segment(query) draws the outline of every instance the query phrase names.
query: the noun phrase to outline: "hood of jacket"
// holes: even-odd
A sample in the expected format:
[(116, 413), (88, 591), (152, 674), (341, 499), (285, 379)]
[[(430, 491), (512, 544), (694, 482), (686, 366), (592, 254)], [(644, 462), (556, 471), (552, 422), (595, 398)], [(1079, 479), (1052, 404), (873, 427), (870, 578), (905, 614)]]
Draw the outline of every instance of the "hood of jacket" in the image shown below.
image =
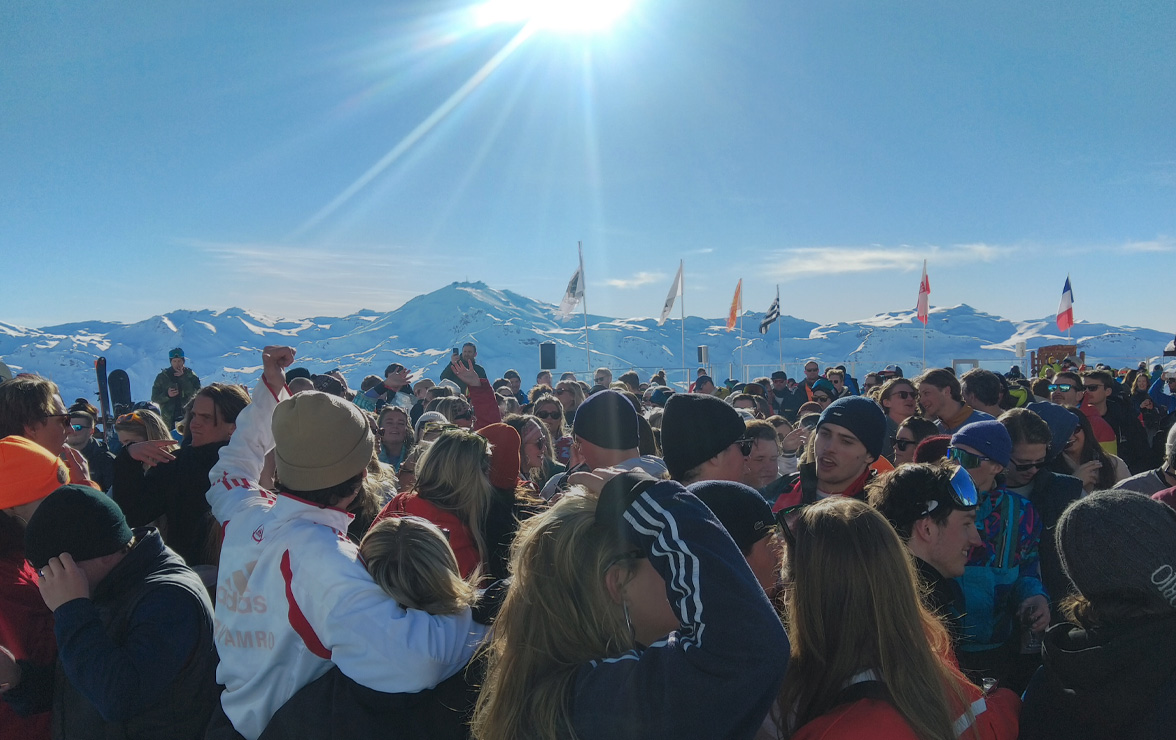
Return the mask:
[(1043, 645), (1043, 663), (1055, 683), (1053, 689), (1062, 691), (1069, 709), (1088, 727), (1119, 727), (1125, 717), (1145, 717), (1153, 711), (1159, 690), (1176, 669), (1176, 614), (1134, 620), (1120, 625), (1084, 630), (1069, 624), (1056, 625), (1048, 630)]

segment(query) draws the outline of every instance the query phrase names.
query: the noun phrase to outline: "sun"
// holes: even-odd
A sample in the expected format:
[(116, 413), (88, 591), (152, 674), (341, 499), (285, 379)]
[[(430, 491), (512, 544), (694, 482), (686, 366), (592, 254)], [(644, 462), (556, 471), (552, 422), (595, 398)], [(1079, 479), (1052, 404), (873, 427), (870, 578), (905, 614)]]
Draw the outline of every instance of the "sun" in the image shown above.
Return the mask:
[(553, 31), (585, 33), (606, 30), (631, 7), (635, 0), (490, 0), (474, 9), (479, 25), (485, 26), (501, 23), (512, 23), (523, 22), (532, 24), (538, 28)]

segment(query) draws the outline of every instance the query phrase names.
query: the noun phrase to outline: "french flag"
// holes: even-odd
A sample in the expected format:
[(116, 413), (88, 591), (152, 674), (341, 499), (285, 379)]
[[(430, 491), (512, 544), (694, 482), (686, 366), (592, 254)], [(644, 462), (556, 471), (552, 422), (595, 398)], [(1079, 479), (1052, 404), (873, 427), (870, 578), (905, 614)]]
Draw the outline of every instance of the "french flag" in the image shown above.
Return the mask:
[(1067, 277), (1064, 288), (1058, 311), (1056, 321), (1059, 330), (1063, 331), (1067, 331), (1074, 325), (1073, 308), (1073, 295), (1069, 277)]

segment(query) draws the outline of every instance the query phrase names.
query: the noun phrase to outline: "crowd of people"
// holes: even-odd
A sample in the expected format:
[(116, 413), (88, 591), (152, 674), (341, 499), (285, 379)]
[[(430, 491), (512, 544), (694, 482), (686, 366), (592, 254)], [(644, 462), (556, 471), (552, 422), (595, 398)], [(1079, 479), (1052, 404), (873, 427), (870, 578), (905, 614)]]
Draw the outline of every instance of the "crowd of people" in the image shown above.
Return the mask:
[(602, 367), (588, 380), (541, 371), (528, 391), (513, 368), (492, 381), (467, 342), (434, 382), (397, 363), (361, 379), (301, 367), (291, 347), (265, 347), (255, 388), (200, 382), (177, 347), (145, 400), (100, 427), (100, 414), (88, 398), (67, 407), (52, 380), (28, 373), (0, 382), (0, 740), (63, 738), (578, 738), (906, 739), (1169, 738), (1176, 723), (1176, 376), (1146, 365), (1122, 370), (1051, 359), (1038, 376), (931, 368), (910, 379), (894, 364), (856, 379), (844, 368), (805, 362), (802, 373), (718, 383), (702, 367), (688, 389)]

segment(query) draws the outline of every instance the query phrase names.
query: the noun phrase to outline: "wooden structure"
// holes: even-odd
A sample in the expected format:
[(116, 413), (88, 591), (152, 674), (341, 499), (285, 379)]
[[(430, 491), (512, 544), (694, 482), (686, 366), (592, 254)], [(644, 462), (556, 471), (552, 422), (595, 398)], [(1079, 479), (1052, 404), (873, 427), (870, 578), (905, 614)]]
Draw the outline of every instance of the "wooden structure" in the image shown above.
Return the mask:
[(1031, 377), (1037, 377), (1042, 369), (1049, 363), (1051, 359), (1055, 362), (1060, 362), (1066, 358), (1072, 358), (1080, 367), (1085, 365), (1085, 352), (1079, 352), (1077, 344), (1060, 344), (1058, 345), (1049, 345), (1040, 347), (1030, 353), (1031, 361)]

